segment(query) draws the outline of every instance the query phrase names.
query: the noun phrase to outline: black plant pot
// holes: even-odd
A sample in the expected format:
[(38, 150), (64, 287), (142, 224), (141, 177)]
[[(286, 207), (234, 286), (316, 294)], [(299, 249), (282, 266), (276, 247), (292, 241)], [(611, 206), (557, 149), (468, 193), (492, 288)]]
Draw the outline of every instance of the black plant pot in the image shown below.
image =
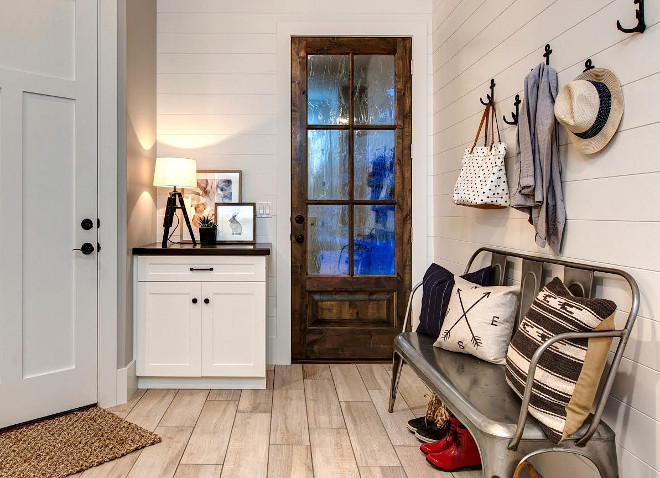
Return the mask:
[(199, 228), (200, 238), (200, 242), (202, 246), (208, 246), (215, 245), (216, 243), (217, 227), (203, 227)]

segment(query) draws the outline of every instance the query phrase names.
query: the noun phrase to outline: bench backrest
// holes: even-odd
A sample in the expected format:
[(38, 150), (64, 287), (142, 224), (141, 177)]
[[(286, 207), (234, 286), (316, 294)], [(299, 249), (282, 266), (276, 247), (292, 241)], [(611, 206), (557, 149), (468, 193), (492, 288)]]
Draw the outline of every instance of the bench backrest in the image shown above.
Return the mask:
[[(505, 285), (509, 263), (508, 257), (522, 258), (520, 280), (521, 292), (517, 314), (515, 331), (529, 310), (534, 300), (544, 285), (543, 279), (545, 266), (562, 262), (540, 257), (523, 256), (519, 254), (481, 248), (473, 255), (466, 269), (467, 273), (478, 255), (487, 251), (491, 252), (491, 264), (493, 268), (491, 279), (491, 285)], [(563, 281), (572, 294), (578, 297), (590, 298), (593, 290), (594, 272), (602, 270), (595, 266), (585, 264), (565, 263), (563, 267)], [(514, 276), (510, 278), (517, 280)]]
[[(492, 285), (502, 285), (508, 280), (519, 280), (521, 287), (521, 294), (517, 319), (518, 323), (524, 318), (534, 299), (543, 286), (543, 276), (546, 269), (553, 269), (553, 274), (557, 274), (557, 267), (563, 268), (563, 280), (565, 284), (574, 295), (582, 297), (591, 297), (594, 290), (594, 274), (607, 276), (617, 276), (624, 279), (630, 287), (631, 307), (624, 329), (618, 329), (620, 336), (609, 371), (601, 379), (600, 393), (595, 402), (594, 417), (587, 431), (579, 441), (579, 445), (584, 445), (594, 433), (605, 407), (606, 401), (609, 395), (622, 357), (638, 312), (640, 300), (639, 290), (636, 282), (626, 271), (597, 265), (566, 261), (554, 258), (531, 256), (513, 252), (484, 247), (477, 250), (470, 259), (466, 268), (467, 274), (477, 257), (484, 253), (491, 253), (491, 263), (493, 267)], [(520, 278), (507, 276), (509, 259), (521, 259)], [(521, 436), (529, 402), (523, 404), (523, 409), (514, 441), (516, 447)]]

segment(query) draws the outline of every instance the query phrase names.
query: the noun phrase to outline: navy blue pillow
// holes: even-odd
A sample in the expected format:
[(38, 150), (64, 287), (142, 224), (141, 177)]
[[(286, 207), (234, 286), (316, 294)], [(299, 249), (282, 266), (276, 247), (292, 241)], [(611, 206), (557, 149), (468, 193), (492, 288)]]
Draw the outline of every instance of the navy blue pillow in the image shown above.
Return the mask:
[[(427, 270), (423, 279), (423, 289), (422, 304), (417, 332), (437, 338), (440, 333), (444, 320), (455, 281), (454, 276), (450, 271), (434, 263)], [(482, 286), (490, 286), (490, 281), (492, 266), (462, 275), (461, 278)]]

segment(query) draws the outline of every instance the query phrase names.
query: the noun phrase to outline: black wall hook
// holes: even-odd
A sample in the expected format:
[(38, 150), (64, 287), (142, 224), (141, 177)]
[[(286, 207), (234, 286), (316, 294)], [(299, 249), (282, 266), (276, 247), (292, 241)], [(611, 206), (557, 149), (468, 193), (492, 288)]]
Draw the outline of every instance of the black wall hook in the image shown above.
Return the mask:
[(643, 33), (646, 29), (644, 0), (634, 0), (634, 3), (639, 5), (635, 15), (638, 22), (637, 26), (633, 28), (624, 28), (619, 20), (617, 22), (617, 29), (625, 33)]
[(590, 70), (595, 68), (595, 66), (593, 64), (591, 59), (588, 59), (585, 63), (585, 68), (582, 72), (586, 72)]
[(487, 100), (489, 101), (485, 101), (481, 98), (480, 97), (480, 102), (484, 105), (486, 106), (493, 103), (494, 97), (494, 89), (496, 85), (495, 80), (491, 78), (490, 87), (490, 94), (487, 94)]
[(546, 61), (546, 65), (550, 65), (550, 56), (553, 52), (553, 50), (551, 48), (550, 44), (546, 44), (545, 49), (545, 53), (542, 55), (545, 57)]
[(520, 95), (518, 93), (515, 97), (514, 105), (516, 110), (512, 115), (513, 120), (511, 121), (507, 120), (505, 116), (503, 116), (503, 118), (504, 122), (510, 125), (516, 125), (518, 124), (519, 114), (519, 106), (521, 103)]

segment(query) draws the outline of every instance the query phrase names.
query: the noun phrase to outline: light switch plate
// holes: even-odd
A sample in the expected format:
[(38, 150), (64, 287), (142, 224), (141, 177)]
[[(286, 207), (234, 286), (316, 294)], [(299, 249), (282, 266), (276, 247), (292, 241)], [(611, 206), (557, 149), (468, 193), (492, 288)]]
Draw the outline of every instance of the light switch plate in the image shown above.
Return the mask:
[(257, 217), (261, 218), (265, 218), (272, 217), (272, 203), (270, 202), (256, 202)]

